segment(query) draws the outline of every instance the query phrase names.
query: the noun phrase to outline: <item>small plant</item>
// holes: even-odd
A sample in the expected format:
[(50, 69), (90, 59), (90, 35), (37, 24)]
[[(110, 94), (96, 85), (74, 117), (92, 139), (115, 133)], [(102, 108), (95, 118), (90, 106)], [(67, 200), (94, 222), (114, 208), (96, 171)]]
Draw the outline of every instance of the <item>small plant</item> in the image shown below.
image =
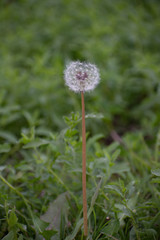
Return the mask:
[(86, 140), (85, 119), (85, 109), (84, 92), (93, 90), (99, 82), (100, 80), (99, 72), (96, 66), (92, 64), (88, 63), (84, 63), (77, 61), (75, 62), (71, 62), (66, 68), (65, 72), (64, 72), (66, 84), (70, 89), (76, 92), (81, 92), (82, 113), (82, 180), (83, 200), (83, 210), (84, 230), (84, 236), (88, 236), (87, 212), (87, 206), (86, 185)]

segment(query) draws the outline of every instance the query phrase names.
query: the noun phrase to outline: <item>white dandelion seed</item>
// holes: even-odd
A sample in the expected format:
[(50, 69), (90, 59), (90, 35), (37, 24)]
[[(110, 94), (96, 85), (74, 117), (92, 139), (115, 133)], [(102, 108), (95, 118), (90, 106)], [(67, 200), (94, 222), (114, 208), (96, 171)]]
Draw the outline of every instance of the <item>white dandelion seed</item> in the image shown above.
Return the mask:
[(66, 84), (70, 89), (76, 92), (84, 92), (93, 90), (99, 82), (100, 80), (100, 76), (98, 68), (93, 64), (77, 61), (73, 62), (72, 62), (68, 65), (67, 66), (64, 72), (64, 76)]

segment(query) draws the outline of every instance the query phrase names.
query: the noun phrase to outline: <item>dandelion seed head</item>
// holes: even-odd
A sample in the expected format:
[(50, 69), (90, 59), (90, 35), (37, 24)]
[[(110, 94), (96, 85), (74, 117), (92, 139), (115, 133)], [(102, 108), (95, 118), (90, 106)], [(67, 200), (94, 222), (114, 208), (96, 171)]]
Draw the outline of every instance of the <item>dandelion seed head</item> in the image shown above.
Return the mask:
[(94, 64), (77, 61), (73, 61), (75, 62), (72, 62), (68, 65), (67, 66), (64, 72), (64, 76), (66, 84), (72, 91), (79, 92), (84, 92), (93, 90), (99, 82), (100, 80), (99, 70), (98, 69)]

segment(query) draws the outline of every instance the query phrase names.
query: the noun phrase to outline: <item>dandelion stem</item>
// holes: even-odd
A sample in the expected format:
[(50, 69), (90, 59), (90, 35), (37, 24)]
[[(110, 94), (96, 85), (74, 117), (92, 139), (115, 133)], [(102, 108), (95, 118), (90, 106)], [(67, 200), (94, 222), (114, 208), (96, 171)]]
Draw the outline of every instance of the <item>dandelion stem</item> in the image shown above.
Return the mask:
[(86, 138), (85, 121), (85, 107), (84, 98), (84, 94), (85, 93), (81, 92), (82, 109), (82, 182), (83, 198), (83, 212), (84, 228), (84, 236), (86, 236), (88, 235), (88, 231), (87, 216), (87, 205), (86, 188)]

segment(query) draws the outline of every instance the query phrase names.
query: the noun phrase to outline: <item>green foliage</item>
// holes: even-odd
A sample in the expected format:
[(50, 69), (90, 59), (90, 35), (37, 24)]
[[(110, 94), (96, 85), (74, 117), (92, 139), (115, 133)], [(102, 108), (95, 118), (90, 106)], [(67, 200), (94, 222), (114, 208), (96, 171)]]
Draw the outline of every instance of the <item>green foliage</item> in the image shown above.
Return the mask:
[[(81, 164), (81, 141), (78, 130), (80, 119), (79, 114), (72, 114), (64, 119), (69, 125), (58, 134), (51, 133), (41, 139), (35, 128), (33, 133), (33, 129), (29, 130), (29, 135), (24, 135), (20, 140), (18, 151), (14, 152), (11, 159), (14, 163), (10, 162), (7, 166), (1, 166), (1, 205), (2, 211), (1, 216), (5, 229), (2, 233), (4, 235), (7, 229), (9, 238), (18, 239), (21, 235), (26, 240), (28, 235), (32, 239), (42, 236), (46, 239), (81, 239), (83, 230), (82, 226), (83, 222), (82, 215)], [(102, 136), (95, 136), (87, 139), (87, 187), (88, 199), (89, 239), (109, 239), (113, 237), (120, 239), (147, 239), (146, 234), (152, 238), (157, 240), (160, 235), (159, 229), (160, 215), (159, 213), (160, 207), (159, 195), (160, 191), (158, 176), (159, 178), (159, 163), (152, 159), (148, 153), (149, 149), (141, 135), (131, 133), (122, 138), (123, 144), (114, 142), (108, 146), (103, 145), (98, 141)], [(4, 152), (3, 157), (8, 156), (8, 152)], [(23, 141), (23, 138), (28, 138), (30, 141)], [(151, 156), (154, 156), (154, 152), (150, 152)], [(152, 170), (153, 165), (157, 168)]]
[(64, 86), (63, 71), (66, 63), (72, 60), (83, 60), (93, 62), (100, 68), (101, 82), (94, 92), (85, 95), (86, 105), (87, 153), (87, 194), (89, 233), (88, 240), (110, 239), (133, 240), (158, 240), (160, 236), (160, 114), (160, 77), (159, 64), (160, 60), (159, 27), (160, 20), (159, 16), (160, 8), (159, 1), (139, 1), (106, 0), (100, 1), (38, 0), (0, 0), (0, 7), (0, 80), (0, 231), (0, 239), (7, 240), (51, 240), (80, 240), (84, 239), (83, 235), (81, 165), (81, 113), (80, 96), (71, 92)]

